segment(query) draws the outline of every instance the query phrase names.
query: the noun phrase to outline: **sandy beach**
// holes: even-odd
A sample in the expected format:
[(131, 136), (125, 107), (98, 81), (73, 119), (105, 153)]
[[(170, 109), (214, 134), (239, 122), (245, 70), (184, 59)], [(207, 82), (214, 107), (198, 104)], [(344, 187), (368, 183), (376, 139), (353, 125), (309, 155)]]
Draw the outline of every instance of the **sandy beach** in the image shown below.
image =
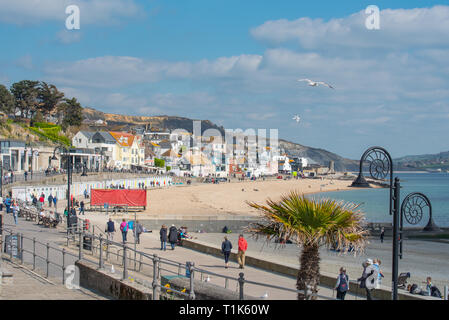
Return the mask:
[(138, 215), (150, 215), (202, 216), (237, 215), (248, 216), (257, 215), (257, 211), (248, 206), (244, 201), (253, 201), (259, 203), (264, 203), (268, 197), (276, 201), (283, 195), (295, 190), (305, 194), (330, 191), (347, 190), (352, 181), (322, 179), (301, 179), (297, 180), (264, 180), (241, 182), (237, 182), (214, 184), (206, 183), (187, 186), (173, 187), (161, 189), (149, 190), (148, 195), (148, 206), (146, 211)]

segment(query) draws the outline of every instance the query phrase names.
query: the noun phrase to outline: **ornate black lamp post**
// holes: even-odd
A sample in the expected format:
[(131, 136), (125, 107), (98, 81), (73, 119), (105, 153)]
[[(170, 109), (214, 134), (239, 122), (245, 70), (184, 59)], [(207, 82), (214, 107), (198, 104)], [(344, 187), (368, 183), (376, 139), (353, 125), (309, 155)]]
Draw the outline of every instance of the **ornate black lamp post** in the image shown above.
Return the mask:
[(356, 180), (352, 184), (353, 187), (370, 187), (363, 175), (363, 166), (366, 162), (368, 165), (370, 176), (375, 180), (384, 180), (389, 174), (390, 180), (389, 187), (390, 191), (389, 204), (389, 214), (393, 216), (393, 255), (392, 278), (392, 299), (397, 301), (398, 269), (399, 243), (399, 216), (400, 212), (399, 208), (400, 198), (400, 187), (399, 178), (396, 177), (393, 185), (393, 164), (391, 156), (384, 148), (376, 146), (368, 149), (363, 153), (360, 161), (359, 174)]
[[(34, 150), (31, 144), (32, 143), (28, 143), (27, 145), (26, 143), (26, 147), (30, 147), (31, 155), (31, 159), (30, 174), (30, 178), (32, 181), (33, 177), (33, 168), (34, 160), (33, 162), (34, 158), (33, 160), (34, 154)], [(27, 150), (28, 152), (28, 149)]]
[(83, 167), (82, 171), (83, 169), (81, 176), (87, 176), (87, 166), (85, 162), (83, 163)]
[(403, 221), (404, 217), (411, 224), (416, 224), (420, 222), (422, 218), (424, 209), (428, 206), (429, 214), (429, 221), (427, 225), (423, 230), (426, 231), (438, 231), (439, 229), (432, 220), (432, 209), (430, 201), (423, 193), (414, 193), (408, 194), (400, 206), (400, 181), (398, 177), (393, 180), (393, 163), (390, 155), (383, 147), (371, 147), (364, 152), (360, 161), (360, 168), (358, 177), (352, 184), (353, 187), (370, 187), (363, 175), (363, 164), (369, 163), (369, 172), (372, 178), (376, 180), (382, 180), (386, 178), (389, 173), (390, 179), (389, 189), (390, 187), (389, 212), (393, 217), (393, 252), (392, 275), (392, 300), (398, 300), (398, 270), (399, 258), (402, 258), (402, 243)]

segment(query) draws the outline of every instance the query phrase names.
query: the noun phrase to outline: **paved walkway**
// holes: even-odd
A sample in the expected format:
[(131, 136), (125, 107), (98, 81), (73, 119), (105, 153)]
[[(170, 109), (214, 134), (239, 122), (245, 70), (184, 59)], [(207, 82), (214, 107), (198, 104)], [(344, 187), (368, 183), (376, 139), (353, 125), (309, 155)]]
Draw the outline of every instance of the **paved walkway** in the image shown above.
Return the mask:
[(104, 300), (105, 298), (85, 289), (67, 289), (64, 285), (59, 284), (59, 280), (50, 278), (51, 283), (27, 269), (3, 259), (2, 264), (2, 268), (5, 269), (12, 274), (12, 277), (5, 277), (0, 285), (0, 300)]
[[(160, 251), (159, 230), (153, 230), (153, 233), (145, 233), (141, 235), (141, 244), (136, 245), (137, 249), (152, 254), (156, 254), (161, 257), (182, 263), (184, 266), (186, 261), (193, 261), (196, 267), (222, 275), (238, 278), (239, 273), (243, 271), (246, 280), (284, 287), (291, 289), (296, 289), (296, 278), (287, 276), (253, 267), (248, 266), (243, 270), (238, 268), (238, 264), (234, 262), (230, 262), (230, 268), (224, 269), (224, 259), (182, 247), (177, 247), (172, 251), (168, 245), (166, 251)], [(296, 299), (296, 293), (289, 292), (260, 286), (247, 284), (245, 287), (245, 294), (255, 297), (262, 297), (266, 292), (268, 295), (268, 299), (273, 299), (292, 300)], [(97, 226), (97, 230), (104, 230), (106, 222), (108, 219), (105, 214), (98, 214), (90, 213), (84, 216)], [(325, 296), (331, 300), (335, 294), (332, 289), (320, 285), (319, 294)], [(210, 276), (210, 283), (224, 287), (225, 280), (217, 276)], [(235, 291), (239, 289), (236, 281), (229, 281), (228, 288)], [(134, 247), (134, 239), (131, 232), (128, 232), (128, 246)], [(119, 231), (114, 236), (114, 241), (121, 242), (121, 235)], [(354, 295), (348, 293), (347, 300), (356, 299)], [(173, 275), (173, 273), (163, 271), (161, 275)], [(221, 242), (222, 236), (215, 235), (216, 239)], [(205, 273), (202, 279), (206, 279), (207, 275)], [(201, 275), (197, 275), (197, 279), (201, 279)], [(116, 230), (119, 226), (116, 222)], [(175, 267), (170, 270), (177, 270)], [(183, 268), (182, 273), (186, 272)], [(358, 299), (363, 299), (359, 296)]]
[[(47, 300), (100, 299), (106, 299), (105, 297), (89, 290), (83, 289), (79, 290), (69, 289), (65, 287), (62, 282), (62, 269), (53, 264), (54, 263), (62, 263), (62, 254), (50, 248), (49, 255), (49, 260), (53, 262), (49, 265), (48, 279), (51, 283), (45, 281), (46, 270), (47, 264), (43, 258), (36, 258), (36, 269), (32, 271), (33, 263), (33, 258), (32, 254), (25, 252), (23, 266), (3, 260), (3, 264), (9, 272), (14, 274), (12, 278), (3, 278), (4, 282), (2, 299), (14, 299), (25, 300), (30, 299)], [(46, 257), (47, 252), (44, 244), (50, 243), (51, 248), (57, 248), (60, 244), (64, 243), (63, 239), (64, 233), (58, 229), (49, 229), (35, 223), (20, 218), (17, 226), (14, 225), (11, 214), (5, 214), (3, 211), (4, 227), (18, 233), (22, 233), (27, 237), (31, 239), (36, 238), (36, 254), (42, 257)], [(75, 256), (66, 255), (65, 266), (73, 265), (78, 258)], [(28, 239), (24, 239), (24, 248), (31, 251), (33, 247), (33, 241)], [(9, 259), (9, 255), (4, 254), (6, 259)]]

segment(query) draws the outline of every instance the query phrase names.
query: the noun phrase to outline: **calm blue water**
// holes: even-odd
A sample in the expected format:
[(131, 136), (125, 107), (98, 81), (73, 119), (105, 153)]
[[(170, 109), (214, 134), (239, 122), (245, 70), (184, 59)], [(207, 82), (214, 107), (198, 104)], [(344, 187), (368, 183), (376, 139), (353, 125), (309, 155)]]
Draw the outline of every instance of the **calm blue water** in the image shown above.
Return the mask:
[[(431, 201), (434, 221), (438, 226), (449, 227), (449, 173), (397, 173), (396, 176), (400, 178), (401, 186), (401, 202), (410, 192), (420, 192), (425, 194)], [(357, 189), (346, 191), (320, 193), (312, 196), (314, 197), (323, 198), (330, 198), (352, 202), (358, 204), (362, 203), (360, 209), (364, 211), (367, 221), (372, 222), (392, 222), (392, 216), (389, 215), (389, 188), (383, 188), (381, 189)], [(427, 208), (421, 222), (416, 226), (425, 226), (428, 221), (428, 212)]]

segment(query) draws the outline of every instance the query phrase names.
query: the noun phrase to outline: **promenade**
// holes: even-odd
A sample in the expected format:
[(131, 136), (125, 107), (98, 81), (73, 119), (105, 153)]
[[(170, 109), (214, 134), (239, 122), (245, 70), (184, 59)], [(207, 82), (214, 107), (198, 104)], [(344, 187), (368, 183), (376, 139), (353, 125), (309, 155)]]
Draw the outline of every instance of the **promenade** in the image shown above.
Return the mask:
[[(279, 286), (296, 290), (296, 277), (292, 277), (250, 266), (246, 266), (245, 269), (239, 269), (238, 263), (230, 261), (230, 267), (225, 270), (223, 258), (204, 253), (187, 248), (177, 246), (173, 251), (167, 244), (167, 251), (160, 251), (159, 230), (152, 230), (152, 232), (142, 234), (140, 238), (141, 243), (136, 245), (137, 250), (152, 254), (156, 254), (161, 257), (180, 262), (184, 264), (188, 261), (194, 262), (196, 267), (205, 270), (222, 275), (238, 278), (240, 272), (243, 272), (246, 280)], [(245, 294), (257, 298), (261, 297), (265, 294), (268, 294), (268, 299), (273, 300), (296, 300), (296, 293), (249, 284), (245, 285)], [(95, 224), (97, 230), (104, 230), (108, 218), (105, 214), (93, 213), (88, 213), (84, 216), (79, 217), (89, 219), (91, 223)], [(319, 286), (319, 294), (327, 298), (323, 299), (335, 299), (335, 292), (330, 288), (323, 286)], [(224, 288), (224, 279), (216, 276), (209, 276), (210, 282)], [(238, 292), (238, 285), (236, 281), (231, 281), (228, 288), (234, 292)], [(134, 239), (132, 232), (128, 232), (128, 244), (132, 249), (134, 246)], [(215, 238), (214, 242), (221, 241), (223, 234), (219, 235), (215, 234), (207, 234)], [(365, 299), (348, 293), (346, 300)], [(114, 234), (114, 241), (121, 242), (121, 235), (119, 231)], [(233, 252), (237, 250), (235, 241)], [(119, 230), (119, 223), (116, 223), (116, 229)], [(193, 233), (196, 238), (201, 234)], [(117, 217), (113, 217), (114, 220), (119, 220)], [(165, 273), (165, 275), (173, 275), (170, 273)], [(204, 274), (204, 280), (208, 275)], [(197, 274), (197, 279), (201, 277)]]
[[(174, 250), (161, 251), (159, 239), (159, 225), (153, 225), (152, 232), (141, 234), (141, 244), (136, 245), (137, 250), (179, 262), (184, 266), (187, 261), (195, 262), (195, 267), (222, 275), (238, 278), (239, 273), (243, 271), (246, 280), (258, 282), (295, 289), (296, 278), (282, 274), (272, 272), (249, 266), (243, 270), (239, 269), (237, 263), (231, 262), (230, 269), (225, 269), (223, 258), (215, 256), (184, 247), (178, 247)], [(415, 283), (421, 286), (426, 277), (430, 275), (435, 285), (442, 289), (449, 283), (445, 271), (449, 265), (449, 255), (448, 244), (427, 241), (406, 239), (404, 243), (404, 259), (400, 261), (399, 272), (411, 272), (411, 278), (407, 283)], [(344, 255), (322, 248), (320, 252), (320, 272), (331, 277), (336, 277), (341, 266), (346, 268), (351, 281), (355, 280), (361, 276), (362, 270), (362, 262), (368, 258), (380, 258), (382, 262), (381, 268), (385, 276), (382, 283), (382, 289), (391, 290), (391, 238), (387, 237), (383, 244), (377, 239), (371, 238), (365, 251), (361, 254), (355, 256), (351, 254)], [(299, 260), (300, 248), (293, 244), (289, 244), (281, 247), (273, 243), (269, 244), (262, 240), (257, 241), (253, 239), (249, 235), (245, 235), (249, 244), (247, 255), (269, 262), (273, 262), (295, 268), (299, 268)], [(114, 237), (114, 241), (121, 242), (121, 235), (119, 231), (119, 223), (123, 217), (128, 221), (134, 219), (134, 213), (109, 215), (105, 213), (86, 211), (86, 215), (78, 215), (83, 219), (89, 219), (97, 235), (103, 232), (110, 216), (115, 221), (117, 231)], [(65, 239), (64, 226), (59, 230), (45, 228), (19, 219), (18, 232), (24, 232), (32, 229), (47, 241), (60, 245), (65, 245)], [(267, 293), (269, 299), (296, 299), (295, 293), (253, 285), (247, 285), (244, 293), (254, 297), (260, 297)], [(202, 233), (190, 232), (195, 241), (211, 247), (219, 247), (223, 239), (224, 233)], [(320, 286), (319, 294), (331, 300), (336, 293), (330, 288)], [(210, 283), (224, 287), (224, 279), (217, 276), (210, 276)], [(143, 222), (154, 217), (147, 213), (136, 213), (137, 218)], [(229, 237), (234, 246), (233, 252), (236, 252), (238, 234), (232, 232)], [(132, 232), (128, 232), (128, 246), (134, 249), (134, 239)], [(227, 287), (234, 291), (238, 290), (238, 283), (233, 280)], [(183, 222), (183, 214), (174, 219), (176, 226), (180, 227)], [(352, 295), (348, 294), (346, 299), (357, 299)], [(166, 215), (161, 215), (156, 216), (162, 221)], [(87, 207), (89, 199), (84, 199)], [(173, 205), (166, 202), (167, 208)], [(59, 269), (50, 272), (60, 273)], [(44, 208), (49, 209), (46, 202)], [(165, 193), (171, 189), (164, 189)], [(364, 299), (362, 292), (360, 299)], [(194, 189), (190, 187), (181, 189)]]
[(64, 285), (60, 284), (60, 280), (51, 278), (48, 280), (25, 268), (5, 260), (2, 263), (2, 267), (8, 271), (13, 276), (3, 278), (1, 286), (0, 300), (105, 300), (105, 298), (88, 290), (82, 288), (78, 289), (67, 289)]
[[(151, 254), (156, 254), (161, 257), (180, 262), (184, 265), (188, 261), (194, 262), (196, 267), (219, 274), (238, 278), (240, 272), (244, 272), (245, 278), (247, 280), (284, 287), (286, 288), (295, 289), (296, 281), (295, 277), (291, 277), (248, 266), (243, 270), (238, 268), (238, 263), (230, 263), (230, 268), (225, 269), (223, 259), (182, 247), (177, 247), (173, 250), (161, 251), (158, 230), (141, 235), (141, 243), (136, 245), (138, 250)], [(36, 223), (19, 218), (18, 226), (13, 225), (11, 214), (4, 214), (5, 223), (4, 227), (12, 229), (16, 232), (21, 232), (51, 243), (55, 245), (63, 246), (65, 242), (65, 233), (63, 228), (51, 229), (36, 225)], [(257, 298), (267, 294), (269, 300), (296, 300), (296, 293), (249, 284), (245, 284), (245, 294)], [(80, 218), (87, 218), (99, 228), (104, 228), (107, 219), (105, 214), (95, 214), (91, 213)], [(332, 289), (321, 286), (319, 288), (319, 294), (326, 297), (326, 299), (333, 299), (334, 293)], [(214, 276), (210, 276), (210, 283), (224, 288), (224, 279)], [(61, 271), (57, 268), (50, 268), (50, 277), (60, 277)], [(236, 281), (230, 281), (228, 287), (231, 291), (238, 292), (238, 285)], [(131, 231), (128, 235), (129, 246), (134, 247)], [(114, 241), (121, 242), (121, 236), (118, 231), (114, 237)], [(348, 293), (347, 300), (357, 299), (354, 295)], [(161, 272), (161, 276), (173, 275), (171, 273)], [(19, 293), (15, 299), (22, 299)], [(198, 273), (196, 279), (202, 279)], [(25, 262), (30, 264), (29, 258)], [(67, 263), (74, 263), (75, 257), (73, 261)], [(359, 296), (358, 299), (364, 299)], [(118, 224), (116, 226), (118, 230)]]

